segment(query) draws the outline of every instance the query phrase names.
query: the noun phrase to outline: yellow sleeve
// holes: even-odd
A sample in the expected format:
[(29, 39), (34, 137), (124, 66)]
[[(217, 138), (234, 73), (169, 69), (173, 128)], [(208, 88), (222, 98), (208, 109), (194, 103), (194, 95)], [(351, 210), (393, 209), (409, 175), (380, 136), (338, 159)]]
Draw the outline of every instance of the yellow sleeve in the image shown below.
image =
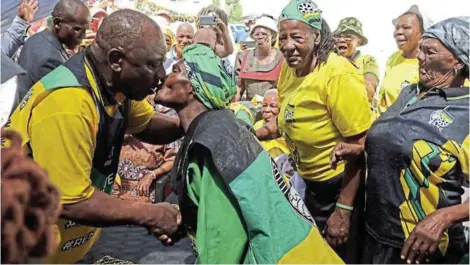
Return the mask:
[(364, 59), (363, 66), (364, 64), (364, 70), (363, 68), (364, 75), (368, 74), (372, 74), (379, 80), (380, 73), (379, 70), (379, 66), (377, 62), (374, 57), (370, 56), (366, 56)]
[(96, 140), (96, 127), (90, 119), (79, 113), (54, 113), (30, 125), (30, 144), (33, 151), (33, 157), (36, 162), (48, 172), (50, 181), (57, 187), (61, 195), (61, 203), (66, 204), (77, 203), (90, 197), (94, 191), (90, 177), (92, 167), (92, 163)]
[(331, 78), (327, 85), (327, 98), (326, 103), (330, 113), (333, 122), (343, 137), (348, 137), (357, 135), (369, 129), (372, 120), (372, 116), (366, 93), (364, 77), (359, 74), (352, 74), (342, 74)]
[(131, 100), (131, 107), (129, 115), (129, 120), (128, 124), (127, 133), (132, 134), (136, 134), (142, 132), (146, 128), (149, 123), (151, 119), (155, 114), (154, 108), (152, 106), (147, 100), (137, 101)]
[(469, 141), (470, 136), (467, 136), (463, 142), (462, 145), (462, 151), (460, 154), (460, 155), (459, 159), (462, 171), (462, 172), (467, 180), (469, 180), (469, 150), (470, 146)]

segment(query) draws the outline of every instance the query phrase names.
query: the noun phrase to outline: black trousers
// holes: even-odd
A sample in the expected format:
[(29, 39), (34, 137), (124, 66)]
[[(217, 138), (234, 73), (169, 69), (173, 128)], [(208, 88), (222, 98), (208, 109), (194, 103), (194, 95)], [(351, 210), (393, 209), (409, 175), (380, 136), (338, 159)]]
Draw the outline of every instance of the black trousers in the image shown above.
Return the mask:
[[(313, 217), (321, 233), (325, 230), (328, 219), (333, 212), (340, 193), (344, 175), (343, 173), (329, 180), (321, 182), (311, 181), (306, 181), (305, 200), (306, 205)], [(365, 185), (364, 177), (362, 176), (359, 188), (355, 198), (354, 209), (351, 218), (348, 240), (344, 245), (334, 249), (339, 256), (348, 264), (356, 264), (360, 262), (363, 247), (365, 230), (364, 225)]]

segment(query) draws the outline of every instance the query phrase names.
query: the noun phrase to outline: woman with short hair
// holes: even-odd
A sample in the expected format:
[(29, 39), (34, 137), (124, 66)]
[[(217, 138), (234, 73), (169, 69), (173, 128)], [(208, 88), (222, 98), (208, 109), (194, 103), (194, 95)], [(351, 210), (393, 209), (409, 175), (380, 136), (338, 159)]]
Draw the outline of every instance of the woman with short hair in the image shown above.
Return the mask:
[(420, 10), (415, 4), (409, 10), (392, 21), (395, 28), (393, 35), (395, 39), (398, 49), (395, 53), (391, 55), (387, 62), (385, 73), (378, 95), (378, 100), (372, 105), (379, 115), (385, 112), (395, 101), (400, 93), (401, 89), (413, 83), (417, 83), (419, 79), (418, 74), (418, 69), (419, 63), (417, 58), (419, 42), (424, 31), (431, 23), (426, 16)]

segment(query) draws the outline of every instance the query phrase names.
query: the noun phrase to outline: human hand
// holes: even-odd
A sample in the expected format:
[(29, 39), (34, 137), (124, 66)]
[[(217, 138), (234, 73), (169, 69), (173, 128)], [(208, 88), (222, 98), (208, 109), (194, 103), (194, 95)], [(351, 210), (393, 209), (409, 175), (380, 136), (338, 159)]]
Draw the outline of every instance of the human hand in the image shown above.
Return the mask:
[(38, 1), (36, 0), (23, 0), (20, 5), (18, 9), (18, 16), (25, 21), (29, 23), (33, 21), (35, 13), (37, 12), (38, 8)]
[(219, 18), (216, 18), (216, 31), (221, 35), (228, 33), (228, 29), (226, 24)]
[(148, 204), (149, 208), (145, 214), (148, 218), (144, 225), (147, 227), (148, 231), (156, 235), (161, 242), (166, 245), (170, 245), (174, 242), (171, 236), (178, 230), (178, 226), (182, 223), (182, 218), (179, 210), (172, 205), (168, 203), (159, 203), (157, 204)]
[(330, 166), (334, 169), (336, 169), (337, 165), (340, 161), (346, 160), (346, 159), (359, 156), (363, 151), (364, 149), (363, 145), (346, 143), (345, 142), (342, 142), (338, 143), (330, 154)]
[(428, 257), (434, 253), (437, 249), (441, 238), (444, 232), (452, 223), (448, 215), (444, 209), (440, 209), (427, 216), (421, 221), (417, 225), (412, 231), (406, 240), (401, 252), (401, 259), (406, 260), (408, 264), (416, 263), (418, 264), (424, 262), (426, 257)]
[(173, 148), (166, 148), (164, 156), (164, 161), (174, 161), (177, 154), (177, 151)]
[(347, 242), (349, 233), (350, 221), (352, 211), (347, 210), (343, 209), (337, 207), (329, 218), (327, 222), (327, 226), (324, 232), (326, 240), (332, 247), (337, 247), (342, 245)]
[(139, 181), (136, 188), (139, 196), (147, 196), (147, 198), (150, 194), (150, 187), (152, 183), (154, 180), (154, 174), (147, 172)]

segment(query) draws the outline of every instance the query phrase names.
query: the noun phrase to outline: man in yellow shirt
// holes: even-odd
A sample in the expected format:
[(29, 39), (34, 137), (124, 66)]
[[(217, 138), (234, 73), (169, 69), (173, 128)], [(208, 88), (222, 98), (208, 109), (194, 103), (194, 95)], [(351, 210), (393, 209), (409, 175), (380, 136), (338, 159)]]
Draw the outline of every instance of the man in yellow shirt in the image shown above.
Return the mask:
[(36, 162), (48, 172), (50, 180), (60, 191), (63, 208), (61, 215), (62, 219), (57, 223), (57, 230), (60, 241), (56, 254), (46, 259), (44, 263), (75, 263), (83, 257), (98, 238), (100, 231), (99, 227), (130, 224), (142, 226), (154, 233), (167, 243), (171, 241), (168, 236), (175, 232), (180, 222), (178, 211), (169, 204), (149, 204), (130, 202), (110, 196), (119, 160), (120, 151), (125, 133), (131, 133), (142, 140), (155, 144), (167, 144), (181, 137), (182, 133), (178, 119), (155, 114), (151, 105), (142, 99), (155, 92), (165, 77), (163, 65), (166, 49), (162, 32), (156, 23), (141, 13), (130, 10), (121, 10), (112, 14), (104, 20), (93, 43), (83, 52), (73, 57), (66, 63), (44, 77), (32, 87), (13, 114), (9, 126), (19, 132), (23, 138), (23, 146)]
[(367, 38), (363, 35), (362, 24), (359, 20), (353, 17), (348, 17), (341, 20), (338, 27), (334, 33), (335, 43), (336, 41), (336, 47), (340, 55), (344, 56), (353, 62), (364, 75), (365, 82), (369, 101), (372, 101), (374, 95), (379, 82), (379, 67), (377, 61), (373, 56), (363, 54), (356, 48), (366, 45), (368, 42)]

